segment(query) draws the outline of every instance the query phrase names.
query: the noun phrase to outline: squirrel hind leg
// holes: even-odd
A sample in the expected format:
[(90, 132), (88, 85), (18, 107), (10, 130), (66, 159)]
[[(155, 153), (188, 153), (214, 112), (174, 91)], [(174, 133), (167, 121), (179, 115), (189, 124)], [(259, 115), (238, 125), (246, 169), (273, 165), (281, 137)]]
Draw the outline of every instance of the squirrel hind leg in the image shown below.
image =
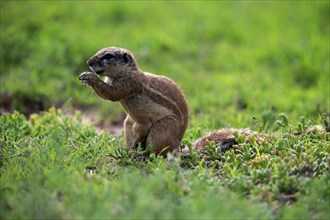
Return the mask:
[(152, 151), (153, 154), (154, 152), (157, 156), (158, 155), (166, 156), (167, 152), (171, 151), (178, 150), (179, 144), (183, 136), (178, 133), (179, 129), (179, 126), (177, 125), (175, 120), (171, 118), (166, 118), (168, 119), (163, 119), (154, 123), (151, 127), (148, 136), (146, 140), (146, 146), (150, 145), (154, 147)]
[(146, 137), (143, 137), (145, 138), (136, 135), (133, 128), (134, 126), (134, 121), (128, 116), (127, 116), (124, 122), (124, 134), (125, 144), (130, 148), (130, 152), (135, 152), (138, 147), (141, 146), (142, 150), (146, 148), (145, 144), (146, 140), (145, 141)]

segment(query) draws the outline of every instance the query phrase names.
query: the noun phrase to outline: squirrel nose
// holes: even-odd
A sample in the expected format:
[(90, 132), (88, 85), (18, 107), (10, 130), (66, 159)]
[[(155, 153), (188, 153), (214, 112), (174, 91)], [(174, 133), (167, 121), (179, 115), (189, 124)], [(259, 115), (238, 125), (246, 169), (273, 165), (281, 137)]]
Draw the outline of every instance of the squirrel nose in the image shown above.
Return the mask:
[(95, 63), (93, 59), (92, 60), (91, 58), (87, 60), (87, 64), (90, 66), (91, 66)]

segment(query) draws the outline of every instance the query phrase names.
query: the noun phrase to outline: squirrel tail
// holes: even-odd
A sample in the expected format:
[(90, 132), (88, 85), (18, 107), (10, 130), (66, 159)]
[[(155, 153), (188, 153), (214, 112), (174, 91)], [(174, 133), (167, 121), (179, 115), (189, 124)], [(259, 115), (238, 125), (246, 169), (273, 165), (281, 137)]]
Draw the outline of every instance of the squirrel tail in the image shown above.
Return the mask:
[[(192, 144), (192, 149), (199, 151), (203, 150), (205, 146), (206, 146), (208, 142), (214, 141), (216, 147), (220, 147), (221, 149), (226, 150), (230, 149), (233, 145), (238, 144), (237, 141), (237, 137), (233, 134), (237, 133), (240, 136), (245, 136), (247, 142), (250, 136), (255, 136), (255, 137), (258, 142), (262, 142), (266, 140), (267, 136), (263, 134), (259, 134), (255, 132), (254, 132), (247, 128), (243, 129), (227, 128), (224, 129), (220, 129), (209, 133), (197, 140)], [(181, 153), (184, 155), (189, 155), (190, 151), (188, 146), (187, 148), (187, 146), (182, 149)]]
[[(254, 136), (257, 143), (261, 143), (269, 141), (269, 137), (265, 134), (260, 134), (251, 130), (247, 128), (243, 129), (227, 128), (216, 130), (207, 134), (201, 138), (195, 141), (192, 145), (192, 149), (198, 152), (203, 151), (208, 142), (214, 141), (216, 148), (220, 147), (223, 150), (229, 150), (233, 145), (238, 144), (237, 140), (237, 136), (243, 136), (246, 138), (246, 142), (249, 142), (250, 136)], [(297, 136), (304, 134), (309, 135), (313, 133), (320, 133), (329, 132), (329, 128), (325, 128), (321, 125), (316, 125), (306, 129), (305, 131), (293, 134)], [(190, 151), (188, 146), (185, 146), (181, 151), (182, 155), (189, 155)]]

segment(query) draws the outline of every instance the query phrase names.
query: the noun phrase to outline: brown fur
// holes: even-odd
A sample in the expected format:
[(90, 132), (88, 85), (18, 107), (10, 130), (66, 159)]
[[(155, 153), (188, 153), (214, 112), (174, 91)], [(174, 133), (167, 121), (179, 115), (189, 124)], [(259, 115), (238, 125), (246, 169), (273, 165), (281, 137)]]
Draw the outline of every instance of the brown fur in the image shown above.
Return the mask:
[[(239, 135), (243, 135), (245, 136), (247, 141), (250, 136), (255, 136), (257, 142), (262, 142), (266, 140), (266, 135), (256, 133), (247, 128), (246, 129), (224, 128), (225, 129), (220, 129), (209, 133), (205, 135), (201, 138), (194, 142), (192, 146), (196, 151), (200, 151), (204, 149), (208, 142), (214, 141), (216, 147), (221, 147), (221, 149), (225, 150), (230, 149), (233, 145), (237, 144), (236, 139), (233, 132), (237, 131)], [(186, 147), (182, 149), (182, 154), (185, 155), (189, 154), (189, 149), (190, 148)]]
[[(254, 132), (247, 128), (243, 129), (228, 128), (224, 128), (209, 133), (204, 136), (193, 143), (192, 148), (198, 152), (203, 152), (204, 149), (208, 142), (214, 141), (216, 147), (220, 147), (222, 150), (226, 150), (230, 149), (233, 145), (238, 144), (234, 135), (235, 130), (241, 136), (245, 136), (247, 142), (249, 142), (249, 137), (254, 136), (257, 143), (260, 144), (271, 140), (266, 134), (262, 134)], [(304, 132), (300, 132), (293, 134), (297, 136), (304, 134), (305, 135), (310, 135), (314, 133), (324, 133), (328, 131), (321, 125), (316, 125), (306, 129)], [(182, 148), (182, 155), (189, 155), (190, 151), (188, 147)], [(284, 134), (283, 138), (287, 138), (288, 136)]]
[[(125, 140), (126, 144), (133, 150), (140, 146), (145, 149), (149, 145), (153, 146), (153, 153), (165, 155), (169, 151), (178, 149), (187, 126), (188, 118), (188, 107), (182, 91), (171, 79), (163, 76), (159, 76), (141, 71), (132, 53), (125, 49), (113, 47), (108, 48), (103, 48), (90, 58), (87, 62), (93, 72), (85, 72), (80, 75), (79, 79), (91, 87), (103, 99), (120, 102), (127, 114), (124, 124)], [(96, 74), (106, 77), (105, 81), (101, 80)]]

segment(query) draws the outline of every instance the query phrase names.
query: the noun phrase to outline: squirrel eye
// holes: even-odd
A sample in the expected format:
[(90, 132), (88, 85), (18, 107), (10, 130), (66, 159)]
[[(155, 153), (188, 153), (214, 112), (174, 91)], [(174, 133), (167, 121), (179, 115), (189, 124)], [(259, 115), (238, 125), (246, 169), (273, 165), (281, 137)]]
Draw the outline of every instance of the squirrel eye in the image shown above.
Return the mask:
[(111, 59), (115, 57), (114, 55), (110, 54), (106, 54), (100, 59)]

